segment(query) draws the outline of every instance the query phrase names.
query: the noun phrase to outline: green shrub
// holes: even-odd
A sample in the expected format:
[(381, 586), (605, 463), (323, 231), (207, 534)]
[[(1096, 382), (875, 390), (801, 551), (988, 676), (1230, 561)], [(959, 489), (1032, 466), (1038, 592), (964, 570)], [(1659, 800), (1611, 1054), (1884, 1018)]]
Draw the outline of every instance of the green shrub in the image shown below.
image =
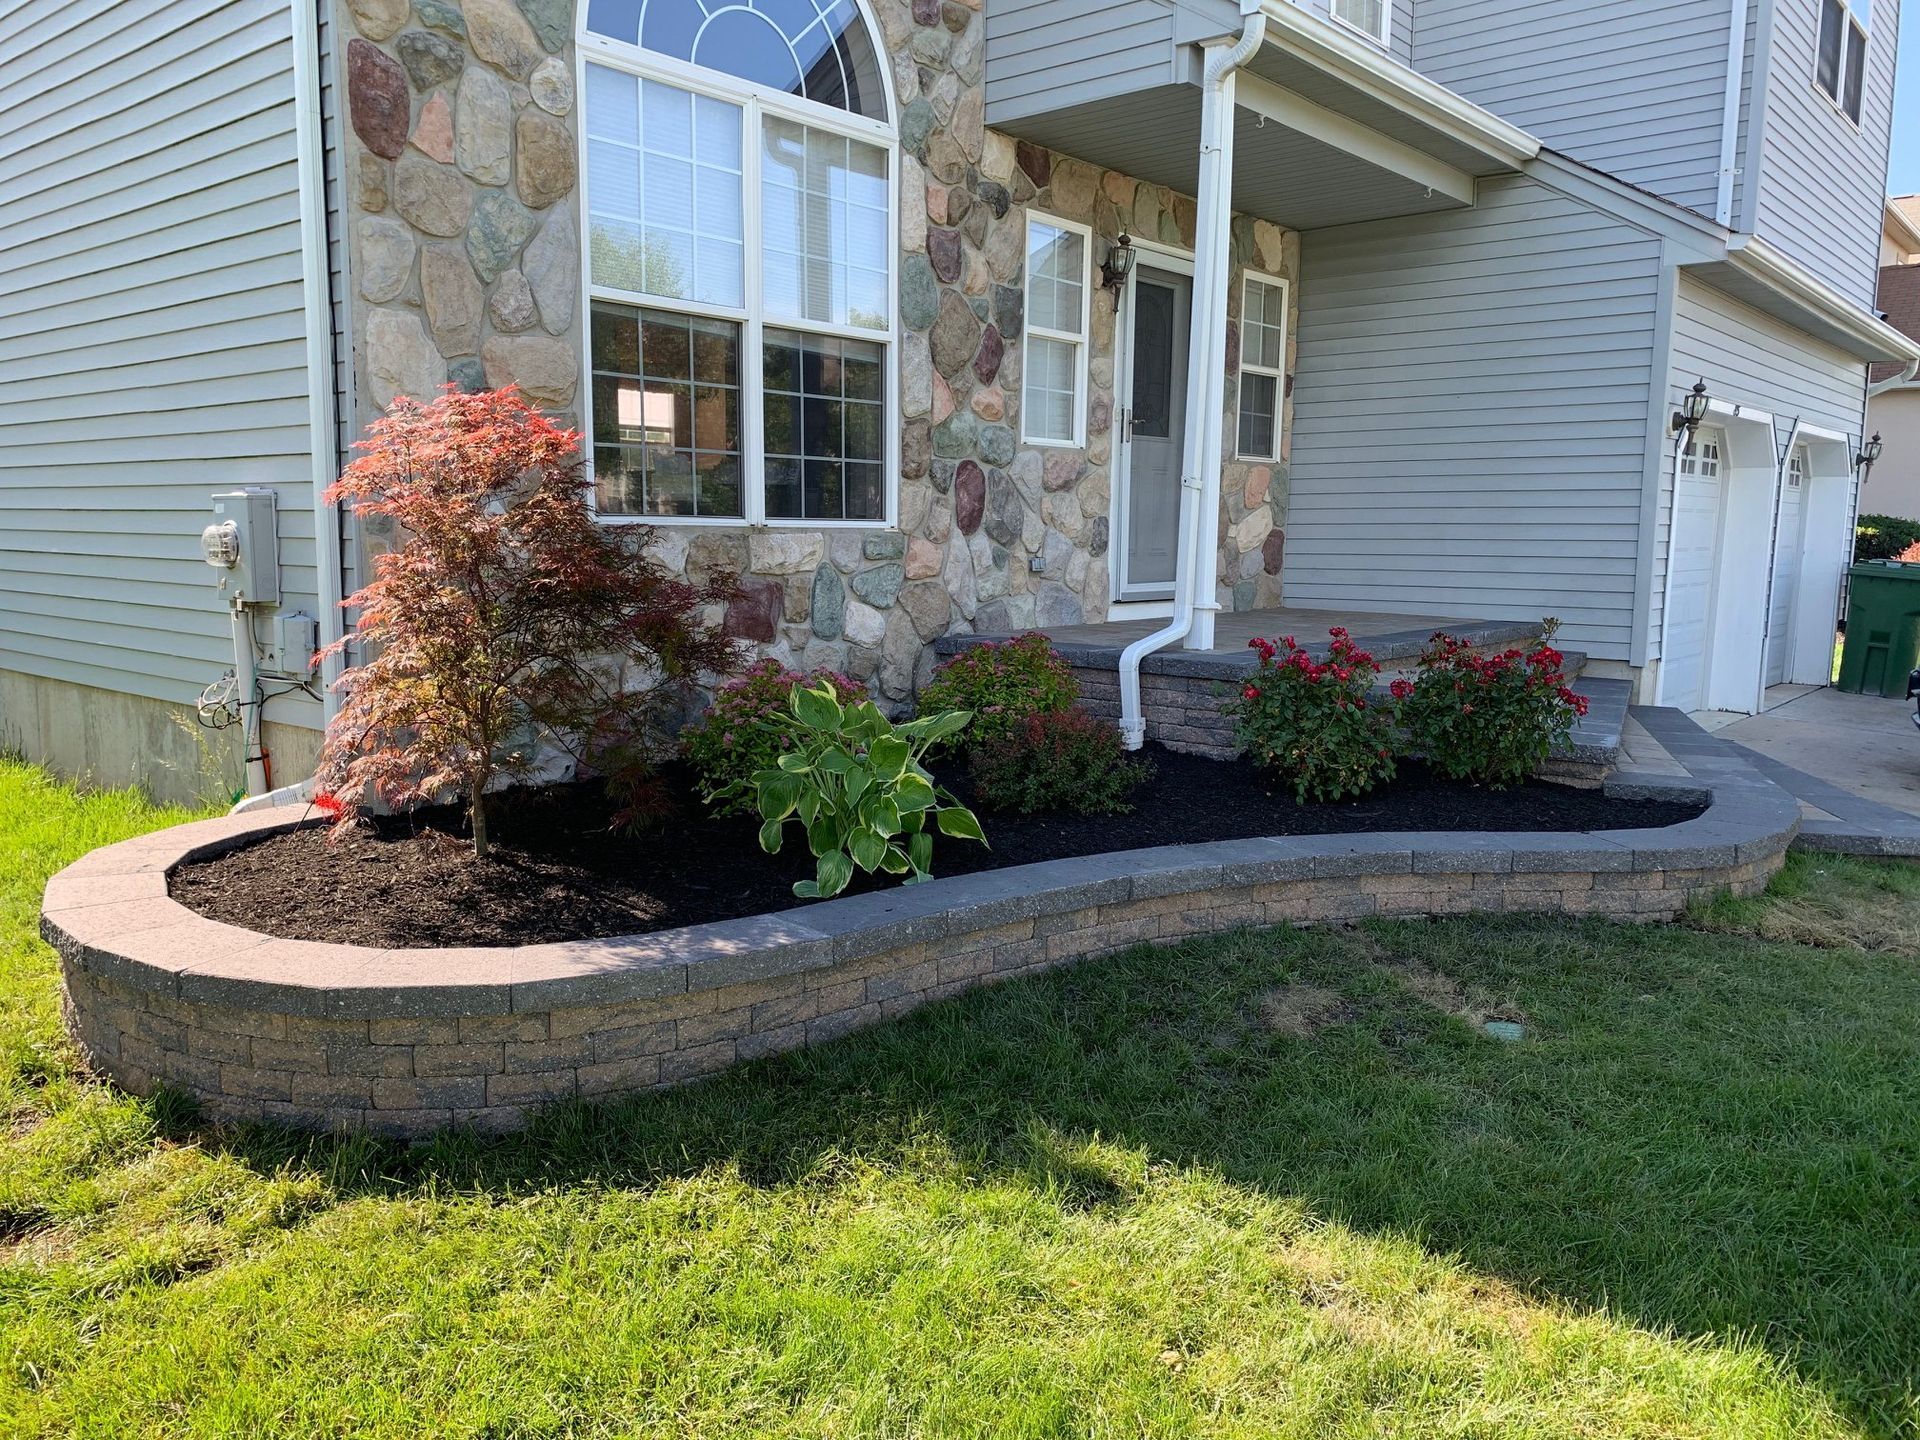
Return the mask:
[(1864, 514), (1857, 517), (1855, 560), (1896, 559), (1910, 547), (1920, 543), (1920, 521), (1888, 515)]
[(1466, 642), (1437, 631), (1422, 656), (1416, 681), (1397, 680), (1392, 687), (1398, 716), (1409, 746), (1445, 775), (1498, 788), (1526, 781), (1566, 740), (1573, 724), (1587, 709), (1587, 699), (1568, 688), (1562, 671), (1563, 655), (1549, 644), (1555, 623), (1550, 621), (1544, 638), (1530, 650), (1511, 649), (1494, 656), (1474, 655)]
[(930, 878), (934, 834), (926, 828), (929, 815), (942, 836), (986, 841), (977, 818), (934, 782), (922, 763), (928, 748), (964, 729), (971, 717), (964, 711), (937, 713), (895, 726), (868, 699), (843, 707), (831, 683), (793, 689), (786, 726), (792, 740), (774, 766), (761, 771), (751, 780), (755, 806), (763, 820), (759, 841), (768, 854), (780, 851), (789, 820), (801, 824), (816, 862), (816, 878), (794, 883), (795, 896), (824, 899), (842, 892), (856, 869), (907, 876), (907, 884)]
[(769, 657), (752, 666), (738, 679), (719, 687), (709, 710), (680, 733), (681, 753), (697, 776), (703, 797), (716, 814), (753, 812), (751, 781), (757, 773), (773, 767), (794, 742), (788, 719), (793, 693), (826, 682), (846, 704), (867, 700), (868, 689), (858, 681), (825, 669), (802, 674)]
[(1152, 773), (1151, 763), (1126, 753), (1117, 729), (1077, 708), (1028, 716), (1015, 726), (1007, 741), (991, 747), (975, 747), (969, 770), (978, 801), (988, 810), (1026, 813), (1067, 810), (1083, 814), (1122, 813), (1131, 809), (1129, 797)]
[(1371, 655), (1358, 647), (1344, 628), (1333, 627), (1329, 659), (1318, 663), (1289, 636), (1281, 640), (1288, 653), (1282, 659), (1274, 642), (1258, 638), (1248, 643), (1260, 655), (1258, 670), (1221, 709), (1234, 721), (1236, 738), (1252, 761), (1290, 784), (1301, 803), (1362, 795), (1394, 775), (1390, 707), (1373, 705), (1368, 694), (1379, 670)]
[(1006, 740), (1027, 716), (1068, 711), (1078, 701), (1078, 686), (1066, 661), (1053, 652), (1044, 633), (1031, 632), (1003, 642), (989, 642), (970, 647), (941, 665), (919, 697), (919, 709), (927, 714), (963, 709), (974, 716), (966, 734), (968, 744), (976, 748), (992, 747)]

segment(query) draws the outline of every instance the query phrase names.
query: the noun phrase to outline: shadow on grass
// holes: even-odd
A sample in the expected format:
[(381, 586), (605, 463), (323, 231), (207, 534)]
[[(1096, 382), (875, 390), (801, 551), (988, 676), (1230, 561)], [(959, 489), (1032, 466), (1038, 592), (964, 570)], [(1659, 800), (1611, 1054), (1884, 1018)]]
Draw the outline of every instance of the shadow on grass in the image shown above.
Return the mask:
[[(210, 1137), (259, 1170), (316, 1173), (346, 1195), (459, 1191), (504, 1197), (557, 1186), (639, 1187), (724, 1166), (767, 1188), (804, 1184), (841, 1160), (902, 1164), (933, 1135), (968, 1174), (1026, 1173), (1071, 1207), (1125, 1204), (1128, 1192), (1078, 1144), (1096, 1135), (1159, 1162), (1202, 1167), (1358, 1229), (1408, 1237), (1533, 1294), (1691, 1337), (1751, 1336), (1817, 1384), (1870, 1433), (1893, 1436), (1912, 1424), (1920, 1374), (1920, 973), (1909, 959), (1668, 927), (1635, 928), (1516, 919), (1384, 924), (1348, 931), (1250, 933), (1131, 953), (964, 997), (823, 1049), (760, 1063), (685, 1090), (548, 1113), (527, 1135), (494, 1140), (456, 1133), (410, 1148), (353, 1137), (317, 1140), (264, 1129)], [(1488, 1039), (1471, 1021), (1491, 1013), (1525, 1018), (1528, 1038), (1515, 1045)]]

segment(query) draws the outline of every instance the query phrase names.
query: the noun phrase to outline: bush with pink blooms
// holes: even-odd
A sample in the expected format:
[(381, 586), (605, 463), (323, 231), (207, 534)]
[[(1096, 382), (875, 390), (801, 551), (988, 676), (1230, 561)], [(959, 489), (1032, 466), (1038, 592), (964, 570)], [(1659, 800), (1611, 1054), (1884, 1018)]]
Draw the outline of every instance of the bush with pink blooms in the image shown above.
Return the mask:
[(1541, 640), (1528, 649), (1511, 649), (1495, 655), (1476, 655), (1467, 641), (1436, 631), (1422, 656), (1415, 681), (1397, 680), (1392, 688), (1398, 716), (1409, 748), (1449, 777), (1502, 788), (1528, 780), (1555, 751), (1565, 747), (1574, 722), (1586, 713), (1588, 701), (1569, 687), (1563, 673), (1564, 656), (1550, 643), (1558, 622), (1548, 620)]
[(1333, 800), (1365, 794), (1394, 775), (1392, 708), (1374, 703), (1369, 693), (1379, 672), (1373, 657), (1354, 642), (1345, 628), (1332, 628), (1328, 659), (1318, 662), (1289, 635), (1278, 644), (1261, 638), (1249, 642), (1260, 658), (1258, 668), (1221, 708), (1234, 721), (1236, 738), (1250, 759), (1291, 787), (1298, 802)]
[(750, 668), (739, 678), (720, 687), (709, 710), (680, 733), (681, 754), (697, 775), (702, 796), (716, 814), (755, 812), (755, 795), (750, 781), (757, 773), (774, 768), (793, 743), (791, 727), (785, 723), (794, 691), (829, 682), (843, 705), (852, 706), (870, 698), (865, 684), (829, 669), (801, 673), (767, 657)]

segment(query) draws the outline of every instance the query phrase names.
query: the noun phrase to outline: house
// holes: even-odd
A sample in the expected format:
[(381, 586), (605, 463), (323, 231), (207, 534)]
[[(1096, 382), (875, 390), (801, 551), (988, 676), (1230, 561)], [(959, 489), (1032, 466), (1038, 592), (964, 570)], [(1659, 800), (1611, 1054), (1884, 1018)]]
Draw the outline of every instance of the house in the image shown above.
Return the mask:
[[(1864, 429), (1882, 438), (1882, 457), (1866, 473), (1859, 507), (1863, 513), (1888, 514), (1920, 521), (1920, 379), (1901, 379), (1901, 367), (1894, 363), (1873, 366), (1873, 382), (1894, 382), (1870, 400)], [(1885, 210), (1877, 304), (1889, 323), (1909, 336), (1920, 340), (1920, 195), (1890, 199)]]
[[(75, 770), (172, 786), (199, 752), (179, 712), (259, 716), (255, 787), (304, 774), (327, 706), (303, 642), (339, 631), (338, 603), (388, 538), (316, 499), (359, 430), (397, 394), (512, 382), (589, 435), (594, 500), (607, 524), (649, 523), (674, 570), (744, 576), (728, 626), (769, 653), (868, 674), (891, 701), (907, 700), (944, 635), (1191, 615), (1182, 645), (1210, 652), (1217, 615), (1268, 609), (1522, 621), (1553, 613), (1591, 668), (1670, 705), (1754, 709), (1769, 682), (1825, 677), (1871, 363), (1910, 373), (1920, 348), (1872, 311), (1895, 57), (1898, 0), (1689, 0), (1490, 8), (1467, 0), (433, 0), (89, 0), (15, 6), (0, 25), (0, 741)], [(1673, 425), (1699, 381), (1697, 426)]]

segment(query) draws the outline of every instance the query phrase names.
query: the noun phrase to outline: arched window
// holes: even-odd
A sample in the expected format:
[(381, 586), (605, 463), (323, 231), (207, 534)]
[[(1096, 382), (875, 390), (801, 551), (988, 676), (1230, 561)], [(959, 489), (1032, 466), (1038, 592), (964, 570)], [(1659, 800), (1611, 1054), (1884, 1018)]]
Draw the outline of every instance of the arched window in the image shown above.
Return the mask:
[(882, 68), (870, 26), (851, 0), (590, 0), (582, 38), (592, 464), (598, 512), (610, 519), (874, 524), (890, 520), (895, 450), (893, 323), (895, 147)]

